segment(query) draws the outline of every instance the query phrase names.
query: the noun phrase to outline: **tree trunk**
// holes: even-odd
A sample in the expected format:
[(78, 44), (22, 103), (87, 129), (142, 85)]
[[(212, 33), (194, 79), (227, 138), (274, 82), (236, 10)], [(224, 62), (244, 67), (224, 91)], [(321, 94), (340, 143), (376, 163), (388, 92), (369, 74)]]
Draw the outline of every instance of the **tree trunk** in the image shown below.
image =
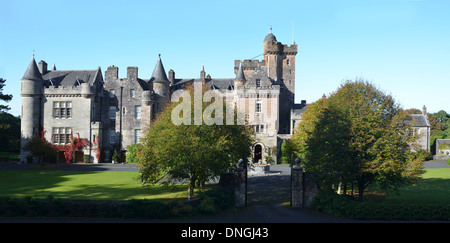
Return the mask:
[(196, 177), (194, 176), (190, 176), (189, 184), (188, 189), (188, 200), (192, 199), (194, 195), (195, 184), (196, 182)]
[(358, 187), (359, 195), (358, 201), (359, 200), (361, 202), (363, 201), (363, 197), (364, 189), (365, 189), (363, 185), (362, 185)]

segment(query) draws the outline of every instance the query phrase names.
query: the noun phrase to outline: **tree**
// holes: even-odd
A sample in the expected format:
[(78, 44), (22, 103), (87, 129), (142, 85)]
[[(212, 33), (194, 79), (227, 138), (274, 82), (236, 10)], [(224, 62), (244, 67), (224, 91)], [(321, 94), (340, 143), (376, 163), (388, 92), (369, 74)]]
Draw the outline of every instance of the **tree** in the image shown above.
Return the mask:
[(350, 121), (340, 112), (338, 108), (330, 103), (328, 99), (323, 98), (309, 105), (305, 113), (296, 133), (292, 136), (292, 142), (296, 156), (302, 159), (304, 167), (309, 171), (313, 172), (317, 180), (323, 189), (329, 189), (334, 185), (339, 183), (342, 175), (354, 174), (350, 163), (353, 155), (349, 149), (350, 135)]
[[(6, 80), (2, 78), (0, 78), (0, 100), (2, 100), (8, 102), (12, 99), (13, 96), (11, 95), (3, 94), (3, 88), (5, 85)], [(0, 111), (7, 110), (11, 109), (8, 106), (4, 105), (0, 105)]]
[(292, 143), (290, 139), (289, 139), (282, 141), (280, 152), (281, 150), (280, 160), (281, 158), (281, 163), (286, 164), (290, 164), (291, 162), (291, 155), (293, 154), (293, 150)]
[(309, 106), (297, 131), (292, 139), (296, 147), (297, 156), (303, 157), (305, 169), (314, 173), (319, 180), (322, 187), (329, 188), (340, 183), (356, 183), (359, 193), (360, 200), (362, 200), (365, 190), (369, 185), (377, 183), (384, 189), (395, 189), (402, 185), (416, 180), (423, 172), (422, 163), (425, 159), (423, 155), (414, 152), (416, 136), (412, 127), (411, 118), (390, 95), (385, 94), (366, 81), (357, 80), (346, 82), (327, 99), (322, 99)]
[(57, 153), (57, 149), (49, 142), (45, 139), (44, 135), (45, 133), (43, 132), (42, 132), (34, 134), (24, 145), (24, 150), (30, 152), (31, 156), (33, 157), (37, 157), (40, 163), (41, 163), (43, 158), (48, 158), (55, 157)]
[(450, 115), (445, 112), (444, 110), (440, 110), (439, 112), (432, 114), (428, 114), (428, 119), (430, 123), (431, 129), (431, 131), (430, 144), (434, 144), (435, 140), (438, 139), (443, 139), (450, 138)]
[[(197, 119), (198, 105), (194, 94), (198, 94), (193, 86), (186, 88), (179, 101), (172, 96), (172, 103), (153, 121), (141, 140), (143, 147), (137, 157), (143, 182), (152, 184), (164, 182), (169, 184), (174, 179), (188, 180), (188, 198), (192, 197), (196, 185), (202, 185), (211, 179), (228, 172), (235, 167), (239, 159), (250, 155), (251, 137), (251, 129), (244, 125), (219, 125), (225, 120), (224, 113), (227, 107), (221, 103), (222, 96), (218, 95), (210, 102), (204, 102), (208, 89), (205, 85), (201, 85), (199, 93), (205, 98), (200, 100), (201, 104), (200, 108), (204, 119), (199, 123)], [(216, 123), (207, 125), (214, 118)], [(206, 114), (212, 115), (209, 120)], [(236, 120), (236, 112), (233, 117)]]
[(0, 151), (20, 151), (21, 122), (21, 118), (2, 111), (0, 111), (0, 133), (2, 137), (0, 140)]

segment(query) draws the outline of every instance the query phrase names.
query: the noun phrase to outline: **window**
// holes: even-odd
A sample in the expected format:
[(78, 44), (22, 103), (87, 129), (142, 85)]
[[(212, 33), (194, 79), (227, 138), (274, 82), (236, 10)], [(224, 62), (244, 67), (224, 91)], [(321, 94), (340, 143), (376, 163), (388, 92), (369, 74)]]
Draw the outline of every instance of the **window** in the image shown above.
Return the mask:
[(114, 98), (115, 96), (115, 90), (114, 89), (110, 89), (110, 98)]
[(135, 119), (141, 119), (141, 106), (135, 106)]
[(114, 120), (116, 117), (116, 107), (114, 106), (110, 106), (109, 109), (109, 115), (110, 119)]
[(260, 79), (256, 79), (256, 87), (261, 87), (261, 80)]
[(255, 112), (257, 113), (261, 113), (262, 107), (262, 105), (261, 100), (257, 100), (256, 103), (255, 108)]
[(110, 144), (115, 144), (116, 142), (116, 131), (114, 130), (110, 130)]
[(72, 102), (70, 101), (54, 101), (53, 104), (53, 117), (56, 118), (70, 118), (72, 113)]
[(56, 127), (52, 129), (52, 142), (55, 144), (66, 144), (71, 142), (71, 135), (72, 129), (67, 127)]
[(264, 133), (264, 125), (255, 125), (254, 127), (255, 133)]
[(140, 143), (141, 134), (141, 130), (140, 129), (136, 129), (135, 132), (135, 141), (133, 142), (137, 143)]
[(290, 63), (288, 58), (287, 61), (287, 65), (291, 64)]
[(135, 93), (135, 89), (130, 89), (130, 98), (134, 98), (136, 94)]

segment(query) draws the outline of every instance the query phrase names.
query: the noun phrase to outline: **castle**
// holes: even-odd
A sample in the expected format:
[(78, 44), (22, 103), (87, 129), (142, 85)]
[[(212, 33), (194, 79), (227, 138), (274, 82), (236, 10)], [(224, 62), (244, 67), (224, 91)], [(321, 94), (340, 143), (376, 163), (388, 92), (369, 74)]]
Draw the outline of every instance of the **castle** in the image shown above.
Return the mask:
[[(118, 67), (112, 66), (108, 67), (103, 78), (100, 67), (93, 70), (57, 70), (55, 66), (49, 71), (47, 62), (41, 61), (37, 64), (33, 57), (21, 81), (22, 111), (21, 129), (22, 133), (21, 148), (35, 134), (40, 131), (45, 131), (44, 135), (47, 140), (56, 145), (69, 144), (71, 136), (85, 138), (101, 148), (102, 156), (96, 156), (97, 150), (91, 147), (75, 152), (74, 161), (83, 161), (83, 156), (87, 155), (90, 162), (110, 162), (114, 149), (126, 149), (128, 145), (139, 143), (142, 132), (170, 100), (172, 92), (185, 87), (188, 83), (201, 82), (216, 90), (233, 95), (233, 102), (240, 104), (256, 134), (256, 140), (252, 148), (252, 162), (276, 162), (282, 140), (289, 138), (307, 106), (304, 100), (299, 104), (295, 104), (295, 59), (297, 52), (297, 44), (283, 45), (271, 32), (264, 38), (264, 60), (235, 60), (234, 67), (235, 77), (226, 79), (216, 79), (206, 74), (204, 67), (200, 72), (200, 78), (179, 79), (175, 77), (175, 72), (171, 69), (166, 73), (160, 56), (159, 56), (152, 74), (147, 80), (138, 77), (138, 67), (127, 67), (127, 78), (118, 78)], [(33, 160), (25, 150), (21, 149), (22, 162)], [(63, 152), (59, 151), (58, 161), (63, 161)]]

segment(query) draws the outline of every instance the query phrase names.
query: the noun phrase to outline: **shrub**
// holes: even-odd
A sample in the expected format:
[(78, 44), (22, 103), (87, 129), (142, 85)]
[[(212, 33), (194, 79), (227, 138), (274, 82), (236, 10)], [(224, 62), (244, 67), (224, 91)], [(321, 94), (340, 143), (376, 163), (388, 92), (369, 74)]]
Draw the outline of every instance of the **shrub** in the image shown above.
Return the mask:
[(127, 147), (127, 163), (137, 164), (138, 163), (137, 158), (142, 151), (143, 145), (138, 143), (139, 144), (135, 144), (129, 145)]
[(89, 154), (84, 154), (83, 157), (83, 162), (85, 163), (89, 163), (90, 162), (90, 158)]
[(211, 188), (213, 189), (201, 193), (200, 196), (202, 199), (197, 209), (201, 213), (211, 214), (218, 211), (230, 209), (234, 207), (234, 190), (227, 190), (216, 187)]
[(170, 212), (168, 204), (163, 202), (154, 200), (138, 199), (132, 199), (126, 201), (121, 204), (120, 209), (120, 214), (125, 218), (156, 218), (158, 219), (167, 218), (170, 216), (169, 212)]
[(397, 204), (385, 201), (373, 200), (359, 202), (351, 200), (343, 195), (338, 195), (331, 191), (325, 191), (320, 193), (313, 201), (311, 205), (312, 209), (323, 212), (331, 216), (342, 217), (353, 219), (378, 220), (450, 220), (450, 205), (446, 204), (427, 204), (423, 205), (413, 204)]

